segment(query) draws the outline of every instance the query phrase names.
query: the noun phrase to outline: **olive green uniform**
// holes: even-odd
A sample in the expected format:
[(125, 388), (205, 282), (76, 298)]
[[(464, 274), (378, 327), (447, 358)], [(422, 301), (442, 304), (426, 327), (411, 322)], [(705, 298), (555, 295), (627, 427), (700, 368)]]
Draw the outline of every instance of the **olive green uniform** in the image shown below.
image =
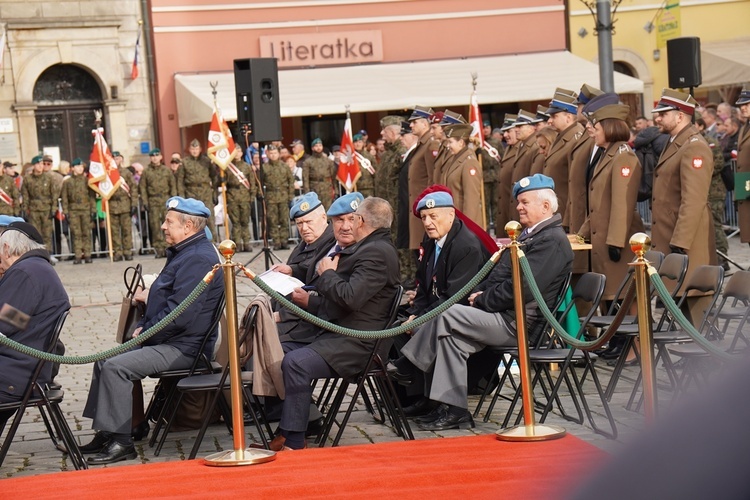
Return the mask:
[(20, 194), (16, 186), (13, 178), (8, 175), (0, 174), (0, 187), (7, 197), (10, 198), (11, 204), (6, 203), (6, 201), (0, 200), (0, 215), (9, 215), (14, 216), (18, 214), (20, 210)]
[(144, 170), (140, 180), (139, 187), (140, 195), (145, 208), (148, 212), (151, 245), (156, 251), (158, 256), (165, 256), (166, 244), (161, 228), (166, 215), (166, 203), (169, 198), (176, 195), (176, 185), (174, 177), (170, 169), (162, 164), (149, 164)]
[(294, 195), (294, 177), (287, 164), (278, 161), (270, 161), (262, 166), (262, 177), (264, 185), (266, 217), (269, 238), (273, 240), (274, 246), (278, 249), (285, 247), (289, 236), (289, 204)]
[(181, 163), (176, 170), (172, 171), (172, 169), (170, 168), (173, 174), (175, 181), (176, 196), (185, 197), (185, 186), (184, 182), (185, 178), (185, 171), (184, 167)]
[[(711, 209), (714, 225), (716, 244), (716, 250), (726, 255), (728, 254), (728, 241), (725, 233), (723, 229), (724, 217), (726, 209), (726, 187), (721, 177), (721, 172), (724, 166), (724, 160), (721, 147), (716, 139), (710, 136), (703, 134), (710, 147), (713, 154), (714, 164), (714, 168), (711, 180), (708, 199)], [(723, 262), (723, 257), (719, 257), (719, 262)]]
[(87, 178), (85, 174), (78, 175), (73, 174), (63, 181), (61, 192), (62, 209), (68, 221), (71, 233), (72, 245), (72, 250), (76, 260), (83, 258), (88, 260), (91, 258), (92, 244), (90, 231), (92, 219), (96, 217), (97, 210), (96, 205), (96, 193), (89, 187)]
[(237, 251), (248, 251), (251, 240), (249, 227), (250, 213), (250, 205), (255, 198), (257, 193), (257, 188), (254, 175), (251, 166), (245, 162), (240, 160), (235, 160), (234, 164), (237, 168), (245, 177), (249, 184), (249, 188), (244, 186), (235, 175), (230, 172), (226, 172), (226, 188), (228, 217), (231, 223), (231, 236), (237, 247)]
[(314, 191), (327, 211), (334, 199), (334, 185), (333, 180), (336, 175), (335, 164), (328, 157), (321, 153), (313, 153), (307, 158), (303, 164), (303, 187), (307, 192)]
[(27, 214), (27, 220), (39, 231), (43, 238), (48, 251), (52, 252), (52, 219), (56, 210), (57, 194), (50, 174), (46, 172), (37, 175), (32, 172), (24, 178), (22, 186), (23, 207)]
[[(208, 157), (204, 155), (200, 155), (197, 159), (191, 156), (184, 158), (182, 168), (184, 171), (184, 196), (187, 198), (193, 198), (202, 201), (210, 211), (210, 215), (208, 221), (208, 226), (213, 236), (214, 241), (218, 241), (218, 234), (215, 226), (214, 207), (216, 203), (216, 195), (218, 184), (218, 175), (216, 167), (211, 163)], [(226, 172), (224, 176), (231, 176), (231, 173)]]
[(110, 216), (112, 250), (114, 254), (114, 260), (120, 260), (124, 258), (131, 261), (133, 244), (131, 215), (136, 214), (138, 196), (136, 183), (132, 174), (127, 168), (119, 167), (118, 171), (122, 180), (122, 185), (113, 193), (108, 201), (108, 205)]
[[(375, 177), (375, 195), (386, 200), (390, 203), (394, 213), (394, 219), (391, 228), (391, 232), (394, 243), (398, 230), (398, 211), (401, 207), (398, 206), (398, 190), (399, 172), (402, 162), (402, 155), (406, 152), (406, 148), (399, 138), (398, 142), (386, 144), (385, 151), (381, 158), (381, 162)], [(410, 210), (410, 207), (405, 207), (406, 210)]]
[[(361, 175), (356, 184), (357, 191), (361, 193), (366, 198), (370, 196), (374, 196), (375, 176), (367, 169), (364, 166), (360, 165), (360, 169)], [(363, 149), (364, 150), (358, 152), (369, 161), (370, 161), (373, 171), (377, 171), (377, 160), (371, 155)]]

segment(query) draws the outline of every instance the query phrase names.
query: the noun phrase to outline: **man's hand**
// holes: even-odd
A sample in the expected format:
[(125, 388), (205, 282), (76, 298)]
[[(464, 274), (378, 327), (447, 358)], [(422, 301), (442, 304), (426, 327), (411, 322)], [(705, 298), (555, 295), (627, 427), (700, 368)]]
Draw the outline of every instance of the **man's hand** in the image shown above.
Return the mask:
[(614, 246), (608, 245), (608, 252), (610, 260), (614, 262), (619, 262), (621, 258), (621, 248), (619, 248)]
[(474, 307), (474, 303), (476, 298), (484, 292), (480, 291), (471, 294), (468, 299), (469, 305), (472, 307)]
[(672, 253), (682, 254), (686, 254), (686, 253), (685, 249), (676, 246), (670, 245), (670, 249)]
[(273, 266), (272, 265), (271, 270), (275, 271), (291, 276), (292, 274), (292, 268), (289, 266), (285, 264), (277, 264)]
[(415, 297), (416, 297), (416, 290), (408, 290), (404, 292), (404, 296), (407, 300), (409, 304), (409, 305), (413, 305)]
[(135, 329), (132, 336), (133, 338), (138, 337), (138, 336), (141, 332), (142, 331), (142, 327), (139, 327)]
[(292, 302), (296, 305), (304, 309), (307, 309), (309, 301), (309, 293), (301, 288), (295, 288), (291, 295)]
[(332, 259), (324, 258), (319, 262), (317, 266), (316, 271), (318, 275), (322, 275), (325, 271), (330, 270), (336, 271), (338, 264), (339, 260), (339, 256), (337, 255)]
[(277, 323), (281, 322), (281, 318), (280, 313), (279, 311), (276, 311), (273, 313), (274, 317), (274, 321)]

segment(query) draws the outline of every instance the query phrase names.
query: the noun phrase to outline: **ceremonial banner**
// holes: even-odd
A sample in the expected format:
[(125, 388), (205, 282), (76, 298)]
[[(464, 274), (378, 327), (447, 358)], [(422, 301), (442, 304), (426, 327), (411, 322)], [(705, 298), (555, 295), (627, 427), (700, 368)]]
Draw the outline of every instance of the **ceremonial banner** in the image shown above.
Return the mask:
[(90, 161), (88, 177), (89, 187), (101, 195), (104, 200), (108, 200), (111, 196), (120, 186), (122, 182), (116, 163), (109, 150), (107, 143), (103, 136), (103, 128), (100, 127), (91, 131), (94, 138), (94, 143), (90, 157)]
[(136, 40), (134, 57), (132, 64), (131, 73), (131, 79), (134, 80), (139, 76), (138, 64), (139, 48), (141, 33), (140, 26), (139, 28), (138, 35)]
[(228, 166), (231, 162), (235, 147), (235, 144), (228, 126), (223, 118), (217, 105), (215, 104), (208, 137), (208, 141), (207, 156), (217, 165), (223, 170), (226, 170)]
[(486, 150), (490, 155), (493, 158), (500, 161), (500, 156), (497, 150), (485, 141), (483, 133), (483, 122), (481, 113), (479, 109), (476, 93), (475, 89), (470, 96), (470, 105), (469, 122), (472, 126), (473, 129), (470, 137), (478, 137), (480, 147)]
[(347, 111), (347, 118), (345, 122), (343, 135), (342, 136), (340, 147), (341, 156), (337, 174), (337, 178), (341, 184), (345, 187), (347, 192), (351, 192), (360, 176), (361, 176), (360, 167), (357, 157), (355, 154), (353, 143), (350, 117)]

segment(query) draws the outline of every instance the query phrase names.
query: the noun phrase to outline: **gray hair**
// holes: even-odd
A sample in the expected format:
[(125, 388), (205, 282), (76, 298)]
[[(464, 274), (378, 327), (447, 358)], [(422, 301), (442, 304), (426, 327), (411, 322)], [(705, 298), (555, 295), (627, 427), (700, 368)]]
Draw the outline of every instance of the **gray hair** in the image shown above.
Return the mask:
[(207, 224), (207, 218), (205, 217), (192, 215), (181, 212), (175, 211), (177, 215), (179, 223), (184, 225), (188, 220), (192, 222), (196, 232), (200, 232), (204, 230)]
[(366, 224), (375, 229), (386, 228), (390, 228), (393, 221), (393, 211), (388, 201), (377, 197), (369, 197), (360, 203), (357, 211), (363, 218)]
[(16, 230), (10, 230), (4, 229), (0, 235), (0, 249), (7, 245), (9, 256), (21, 256), (32, 250), (42, 249), (46, 248), (44, 244), (39, 244), (21, 232)]
[(555, 192), (551, 189), (538, 189), (537, 192), (537, 197), (538, 201), (543, 203), (545, 201), (549, 202), (552, 212), (555, 213), (557, 212), (559, 207), (558, 200)]

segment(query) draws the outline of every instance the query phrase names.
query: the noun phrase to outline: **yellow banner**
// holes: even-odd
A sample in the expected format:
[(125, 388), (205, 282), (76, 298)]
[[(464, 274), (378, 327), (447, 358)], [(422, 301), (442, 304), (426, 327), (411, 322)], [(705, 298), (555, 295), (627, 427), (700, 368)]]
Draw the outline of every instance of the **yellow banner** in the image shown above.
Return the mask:
[(657, 36), (657, 47), (661, 49), (666, 47), (667, 40), (681, 36), (680, 7), (679, 0), (670, 0), (658, 15), (656, 20)]

